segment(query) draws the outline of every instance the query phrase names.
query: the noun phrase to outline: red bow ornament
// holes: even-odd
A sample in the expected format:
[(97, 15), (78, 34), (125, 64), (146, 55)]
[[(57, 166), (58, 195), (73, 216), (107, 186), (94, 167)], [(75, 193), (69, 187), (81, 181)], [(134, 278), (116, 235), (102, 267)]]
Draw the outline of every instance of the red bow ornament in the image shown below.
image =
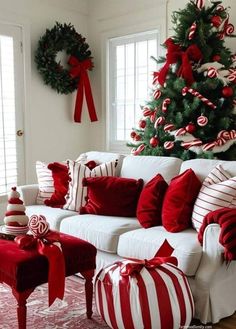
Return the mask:
[(59, 241), (60, 239), (59, 233), (55, 232), (49, 230), (49, 225), (46, 221), (45, 217), (41, 215), (33, 215), (30, 219), (28, 225), (32, 235), (20, 235), (15, 238), (15, 242), (18, 244), (21, 249), (31, 249), (35, 248), (40, 254), (44, 256), (48, 259), (49, 267), (48, 279), (49, 293), (49, 306), (52, 305), (56, 298), (63, 299), (64, 295), (65, 281), (65, 265), (64, 258)]
[(91, 87), (88, 75), (87, 70), (91, 70), (93, 66), (91, 59), (86, 59), (82, 61), (80, 61), (74, 56), (70, 56), (68, 63), (68, 64), (72, 66), (69, 73), (72, 78), (79, 78), (78, 85), (76, 101), (75, 108), (74, 117), (74, 121), (77, 122), (81, 122), (81, 118), (84, 93), (86, 99), (90, 120), (93, 122), (98, 120), (97, 117), (95, 108), (92, 94)]
[(177, 73), (177, 75), (183, 77), (185, 80), (187, 85), (191, 85), (194, 81), (191, 62), (192, 61), (198, 62), (199, 61), (203, 58), (202, 54), (199, 48), (195, 45), (194, 44), (190, 46), (184, 51), (182, 49), (180, 45), (176, 45), (171, 38), (169, 38), (164, 42), (167, 47), (166, 63), (160, 71), (158, 76), (158, 80), (161, 85), (164, 85), (166, 78), (167, 75), (171, 64), (174, 64), (180, 61), (182, 62)]

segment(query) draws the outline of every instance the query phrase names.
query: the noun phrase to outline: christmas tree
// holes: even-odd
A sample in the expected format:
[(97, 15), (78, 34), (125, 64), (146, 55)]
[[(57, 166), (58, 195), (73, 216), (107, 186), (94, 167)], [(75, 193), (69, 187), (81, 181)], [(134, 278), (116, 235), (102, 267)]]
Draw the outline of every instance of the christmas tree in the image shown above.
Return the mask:
[(142, 117), (139, 122), (138, 128), (134, 128), (131, 134), (132, 141), (126, 144), (132, 148), (132, 154), (137, 155), (175, 156), (184, 159), (201, 158), (236, 159), (236, 74), (236, 56), (225, 45), (225, 37), (233, 37), (234, 27), (229, 21), (228, 8), (224, 8), (221, 1), (214, 1), (195, 0), (188, 3), (185, 8), (173, 13), (172, 18), (175, 35), (165, 41), (166, 57), (162, 57), (156, 62), (164, 64), (160, 70), (153, 75), (153, 89), (150, 98), (142, 108)]

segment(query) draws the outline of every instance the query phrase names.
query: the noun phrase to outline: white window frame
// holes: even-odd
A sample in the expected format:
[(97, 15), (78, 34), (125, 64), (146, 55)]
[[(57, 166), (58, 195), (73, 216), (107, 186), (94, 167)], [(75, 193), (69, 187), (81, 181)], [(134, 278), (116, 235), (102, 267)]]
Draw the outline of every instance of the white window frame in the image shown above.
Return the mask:
[[(160, 38), (158, 29), (154, 29), (148, 31), (131, 34), (115, 38), (108, 39), (108, 47), (109, 55), (108, 60), (109, 90), (107, 90), (108, 95), (108, 105), (110, 122), (109, 123), (109, 146), (108, 146), (110, 150), (123, 151), (125, 145), (128, 140), (127, 139), (121, 140), (117, 140), (116, 137), (117, 118), (114, 109), (115, 105), (116, 91), (116, 84), (114, 78), (116, 74), (115, 70), (116, 68), (112, 60), (110, 59), (116, 59), (116, 47), (120, 45), (125, 45), (130, 43), (134, 43), (136, 48), (136, 43), (140, 42), (145, 41), (156, 39), (157, 42), (156, 55), (158, 58), (158, 51), (160, 47), (159, 42), (160, 44)], [(136, 126), (138, 122), (134, 122), (134, 126)], [(141, 104), (134, 104), (135, 107)], [(134, 80), (136, 75), (134, 71)], [(144, 99), (143, 102), (144, 102), (148, 99)], [(149, 62), (152, 59), (148, 59)], [(141, 110), (140, 112), (140, 118), (141, 116)], [(150, 74), (153, 72), (149, 72)]]

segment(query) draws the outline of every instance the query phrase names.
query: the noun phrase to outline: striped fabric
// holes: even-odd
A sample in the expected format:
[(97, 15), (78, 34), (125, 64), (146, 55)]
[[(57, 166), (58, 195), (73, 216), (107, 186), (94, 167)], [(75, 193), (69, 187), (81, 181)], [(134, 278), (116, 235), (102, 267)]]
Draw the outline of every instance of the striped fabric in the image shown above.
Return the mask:
[(95, 299), (98, 312), (110, 328), (117, 329), (139, 329), (144, 328), (153, 329), (157, 329), (187, 328), (190, 323), (194, 313), (194, 305), (192, 296), (188, 282), (183, 272), (173, 265), (167, 263), (162, 265), (157, 268), (149, 270), (145, 267), (139, 272), (131, 276), (121, 277), (120, 272), (122, 266), (131, 260), (124, 260), (126, 261), (116, 263), (101, 270), (97, 276), (95, 282)]
[(39, 191), (37, 197), (36, 203), (40, 205), (43, 204), (45, 200), (50, 198), (54, 192), (55, 191), (54, 187), (54, 183), (51, 170), (48, 169), (48, 164), (45, 163), (37, 160), (36, 165), (36, 172), (38, 181)]
[(69, 169), (69, 173), (71, 180), (69, 183), (69, 190), (66, 199), (66, 203), (63, 208), (69, 210), (75, 211), (79, 211), (80, 208), (85, 205), (86, 201), (87, 193), (87, 187), (82, 187), (82, 182), (83, 178), (93, 177), (106, 176), (115, 176), (115, 168), (117, 164), (117, 161), (113, 161), (101, 164), (95, 167), (94, 169), (90, 170), (85, 164), (71, 160), (68, 160), (67, 163)]
[(236, 177), (232, 177), (218, 164), (211, 172), (204, 181), (201, 189), (195, 203), (192, 216), (192, 224), (195, 229), (199, 232), (201, 226), (203, 222), (205, 216), (210, 212), (218, 209), (223, 207), (227, 207), (236, 208)]

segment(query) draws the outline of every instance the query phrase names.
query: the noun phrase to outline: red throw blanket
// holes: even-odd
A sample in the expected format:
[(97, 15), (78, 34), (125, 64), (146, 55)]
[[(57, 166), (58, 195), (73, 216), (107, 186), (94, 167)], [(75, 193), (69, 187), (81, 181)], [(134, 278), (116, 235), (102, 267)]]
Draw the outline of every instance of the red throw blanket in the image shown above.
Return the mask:
[(221, 208), (211, 212), (205, 216), (203, 223), (198, 234), (198, 239), (202, 245), (203, 239), (203, 234), (207, 225), (214, 223), (218, 223), (221, 228), (219, 239), (220, 244), (224, 247), (224, 257), (226, 261), (236, 260), (236, 208)]

